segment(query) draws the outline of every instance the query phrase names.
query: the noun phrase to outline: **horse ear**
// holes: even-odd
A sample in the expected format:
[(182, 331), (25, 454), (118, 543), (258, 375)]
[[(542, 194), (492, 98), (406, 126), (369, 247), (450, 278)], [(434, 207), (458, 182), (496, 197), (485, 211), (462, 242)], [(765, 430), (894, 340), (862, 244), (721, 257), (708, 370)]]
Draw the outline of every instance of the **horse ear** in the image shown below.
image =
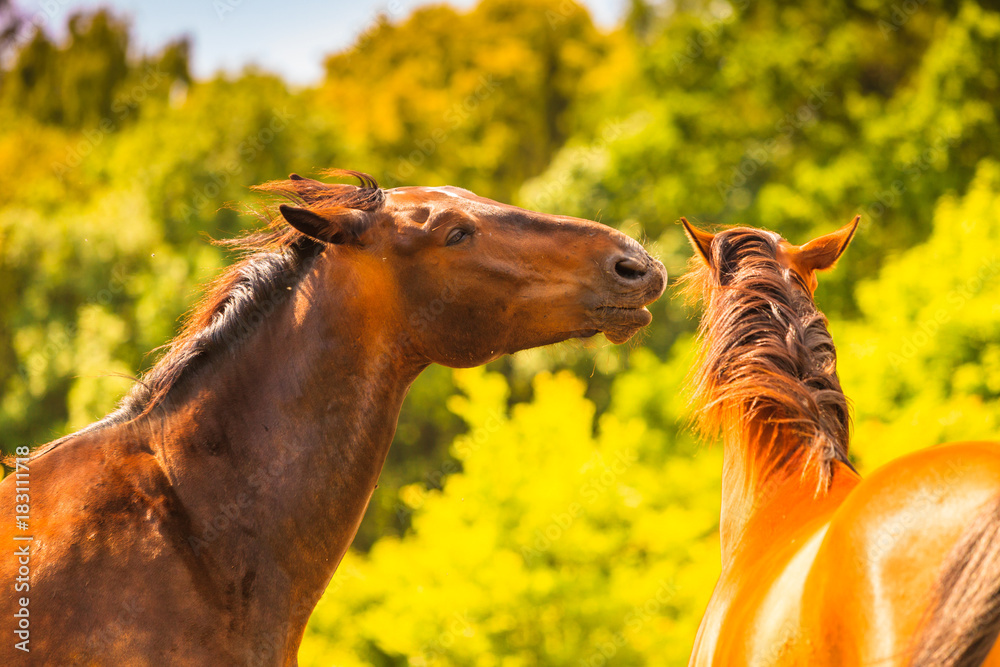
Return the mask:
[(846, 249), (853, 237), (859, 224), (861, 216), (857, 215), (851, 223), (834, 232), (817, 238), (803, 245), (798, 248), (798, 261), (802, 268), (813, 271), (831, 269)]
[(682, 216), (680, 220), (691, 244), (699, 253), (707, 265), (711, 266), (711, 245), (716, 235), (698, 229), (692, 225)]
[(359, 224), (357, 216), (363, 212), (347, 208), (339, 209), (331, 214), (321, 215), (311, 210), (282, 204), (279, 210), (284, 219), (293, 227), (310, 238), (329, 244), (343, 244), (358, 241), (357, 231)]

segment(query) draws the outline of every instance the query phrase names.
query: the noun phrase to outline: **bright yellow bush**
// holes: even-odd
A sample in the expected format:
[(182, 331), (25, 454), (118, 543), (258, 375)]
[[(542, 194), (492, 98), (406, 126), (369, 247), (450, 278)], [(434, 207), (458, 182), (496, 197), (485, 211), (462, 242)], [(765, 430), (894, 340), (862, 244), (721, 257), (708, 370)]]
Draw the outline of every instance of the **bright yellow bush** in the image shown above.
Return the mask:
[(620, 377), (621, 395), (639, 399), (607, 411), (594, 426), (594, 405), (584, 397), (585, 383), (567, 373), (541, 374), (534, 379), (534, 400), (507, 410), (507, 384), (501, 375), (475, 370), (455, 372), (462, 393), (449, 403), (470, 429), (453, 443), (453, 451), (465, 470), (449, 478), (441, 492), (408, 486), (400, 495), (414, 510), (412, 532), (403, 538), (382, 538), (366, 557), (352, 552), (313, 617), (299, 659), (303, 665), (351, 664), (359, 658), (371, 664), (430, 665), (625, 665), (684, 663), (700, 615), (718, 572), (717, 529), (720, 463), (718, 451), (704, 450), (696, 456), (668, 457), (663, 444), (677, 433), (654, 432), (637, 413), (658, 409), (661, 421), (673, 423), (677, 417), (655, 406), (665, 397), (640, 394), (667, 376), (675, 381), (678, 367), (661, 364), (648, 354), (636, 354), (635, 369)]
[(844, 388), (854, 405), (856, 426), (854, 450), (866, 470), (911, 451), (947, 441), (997, 438), (1000, 434), (1000, 206), (1000, 165), (993, 161), (983, 160), (965, 197), (943, 197), (935, 211), (933, 232), (925, 242), (889, 262), (876, 278), (861, 284), (856, 292), (863, 315), (855, 322), (834, 324), (833, 331), (838, 346), (839, 366)]

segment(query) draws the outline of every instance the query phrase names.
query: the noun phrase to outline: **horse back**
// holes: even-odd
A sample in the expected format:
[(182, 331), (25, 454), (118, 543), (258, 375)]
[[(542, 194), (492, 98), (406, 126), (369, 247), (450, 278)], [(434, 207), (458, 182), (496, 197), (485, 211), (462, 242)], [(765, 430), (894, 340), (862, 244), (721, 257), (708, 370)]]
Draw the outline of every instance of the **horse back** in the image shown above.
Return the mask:
[[(976, 518), (1000, 499), (1000, 442), (966, 442), (949, 444), (922, 450), (895, 460), (875, 471), (854, 489), (834, 515), (803, 592), (803, 609), (811, 610), (804, 619), (814, 636), (827, 645), (833, 664), (849, 666), (865, 664), (908, 665), (912, 663), (914, 639), (929, 618), (929, 611), (951, 551)], [(995, 664), (1000, 655), (995, 649), (988, 664)]]

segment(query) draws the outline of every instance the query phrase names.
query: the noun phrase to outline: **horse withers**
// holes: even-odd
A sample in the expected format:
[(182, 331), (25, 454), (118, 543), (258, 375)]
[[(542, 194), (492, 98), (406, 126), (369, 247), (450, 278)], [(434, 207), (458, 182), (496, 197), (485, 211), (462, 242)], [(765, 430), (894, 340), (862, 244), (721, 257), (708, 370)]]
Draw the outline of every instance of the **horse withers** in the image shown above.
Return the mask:
[(832, 268), (853, 237), (860, 218), (842, 229), (797, 247), (774, 233), (740, 226), (711, 235), (681, 220), (697, 253), (686, 279), (692, 294), (704, 301), (706, 309), (700, 328), (700, 356), (692, 378), (694, 402), (703, 432), (724, 439), (721, 529), (722, 572), (699, 629), (690, 662), (691, 666), (870, 666), (965, 667), (1000, 664), (1000, 649), (991, 649), (1000, 628), (1000, 442), (951, 443), (904, 456), (861, 479), (848, 458), (849, 410), (836, 373), (836, 352), (825, 318), (813, 303), (817, 271)]
[[(366, 174), (337, 171), (360, 179), (360, 188), (298, 177), (258, 187), (291, 202), (265, 212), (271, 227), (235, 243), (248, 254), (222, 274), (155, 367), (128, 394), (117, 411), (81, 431), (44, 446), (0, 484), (0, 540), (9, 546), (0, 557), (0, 578), (12, 586), (22, 566), (29, 589), (2, 597), (0, 659), (6, 665), (23, 656), (35, 664), (180, 665), (293, 664), (307, 620), (357, 531), (390, 446), (403, 397), (416, 376), (432, 362), (454, 367), (475, 366), (523, 349), (603, 333), (613, 343), (623, 343), (651, 320), (645, 306), (660, 296), (666, 281), (665, 268), (630, 237), (595, 222), (529, 211), (492, 201), (455, 187), (407, 187), (383, 190)], [(19, 610), (26, 609), (27, 654), (14, 647)], [(23, 528), (13, 522), (20, 510), (31, 510)], [(20, 564), (13, 548), (29, 549)], [(18, 506), (27, 492), (31, 507)]]

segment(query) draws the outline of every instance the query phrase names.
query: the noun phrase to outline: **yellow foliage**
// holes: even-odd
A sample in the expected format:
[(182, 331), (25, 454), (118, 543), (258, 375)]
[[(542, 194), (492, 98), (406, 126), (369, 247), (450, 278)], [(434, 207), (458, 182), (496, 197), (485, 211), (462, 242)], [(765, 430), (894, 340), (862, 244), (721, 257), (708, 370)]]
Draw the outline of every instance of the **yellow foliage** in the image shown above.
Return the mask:
[(839, 369), (845, 391), (854, 405), (856, 426), (854, 451), (867, 471), (902, 454), (946, 441), (996, 438), (1000, 430), (1000, 346), (1000, 164), (983, 160), (967, 194), (963, 198), (945, 197), (935, 211), (933, 232), (926, 242), (888, 262), (877, 278), (861, 284), (856, 292), (863, 316), (859, 321), (834, 323), (833, 332), (838, 345)]
[[(540, 374), (534, 380), (532, 401), (507, 408), (507, 385), (502, 376), (477, 369), (456, 372), (456, 382), (464, 394), (451, 399), (450, 406), (470, 427), (452, 447), (464, 471), (448, 478), (442, 490), (421, 494), (410, 486), (403, 491), (404, 502), (415, 508), (411, 533), (400, 539), (380, 539), (367, 556), (352, 553), (345, 562), (349, 574), (339, 578), (317, 608), (299, 656), (303, 665), (324, 665), (339, 655), (379, 656), (398, 665), (569, 665), (682, 663), (718, 571), (717, 540), (719, 453), (667, 460), (649, 448), (650, 427), (634, 416), (605, 413), (594, 433), (594, 405), (584, 397), (585, 383), (568, 373)], [(623, 375), (622, 383), (637, 382), (637, 373)], [(652, 359), (643, 360), (644, 370), (654, 372)]]

